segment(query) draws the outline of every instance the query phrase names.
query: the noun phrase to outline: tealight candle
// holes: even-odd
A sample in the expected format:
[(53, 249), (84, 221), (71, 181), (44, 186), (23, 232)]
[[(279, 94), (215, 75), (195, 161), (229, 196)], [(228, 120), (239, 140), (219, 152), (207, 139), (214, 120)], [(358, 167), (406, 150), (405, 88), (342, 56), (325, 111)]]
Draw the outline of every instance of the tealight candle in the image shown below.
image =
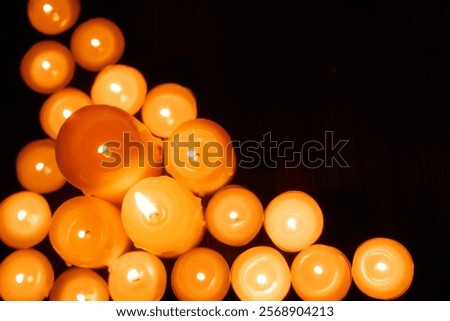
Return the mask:
[(70, 50), (72, 51), (75, 61), (83, 68), (90, 71), (99, 71), (109, 65), (117, 63), (122, 56), (125, 48), (125, 39), (123, 34), (118, 25), (109, 19), (100, 17), (87, 20), (77, 26), (73, 32), (70, 41)]
[(264, 215), (264, 209), (258, 197), (251, 191), (243, 186), (235, 185), (229, 185), (222, 188), (214, 194), (207, 204), (205, 212), (205, 220), (208, 231), (218, 240), (226, 244), (233, 246), (241, 246), (250, 242), (258, 233), (263, 225)]
[(0, 203), (0, 239), (7, 245), (16, 249), (21, 249), (30, 248), (41, 242), (48, 234), (52, 214), (47, 200), (41, 194), (29, 191), (22, 191), (11, 194)]
[(211, 194), (227, 184), (233, 177), (236, 171), (236, 158), (231, 139), (225, 129), (217, 123), (211, 120), (200, 118), (190, 120), (186, 121), (179, 125), (172, 133), (165, 144), (163, 145), (167, 172), (179, 181), (184, 183), (191, 191), (200, 196)]
[(104, 268), (130, 248), (131, 243), (122, 226), (120, 216), (120, 209), (112, 204), (99, 198), (88, 196), (77, 196), (67, 200), (58, 207), (54, 213), (50, 224), (49, 237), (51, 243), (54, 249), (69, 267), (73, 265), (86, 268)]
[(70, 267), (62, 272), (56, 279), (52, 288), (49, 294), (49, 301), (109, 301), (110, 297), (107, 281), (94, 270), (86, 268), (76, 267)]
[(335, 301), (342, 300), (347, 294), (352, 283), (351, 268), (349, 261), (345, 255), (338, 249), (331, 246), (320, 244), (314, 244), (300, 251), (295, 257), (291, 265), (291, 275), (293, 288), (299, 297), (303, 300), (324, 301)]
[(147, 125), (153, 134), (162, 138), (168, 138), (175, 128), (185, 121), (197, 118), (197, 108), (196, 99), (193, 93), (190, 89), (176, 83), (163, 83), (154, 87), (147, 93), (141, 110), (142, 122)]
[(20, 68), (21, 77), (27, 86), (34, 91), (43, 94), (50, 94), (67, 86), (73, 78), (75, 70), (75, 61), (69, 49), (64, 45), (54, 40), (43, 40), (33, 45), (25, 54), (21, 61)]
[(46, 299), (54, 283), (54, 271), (50, 262), (46, 256), (36, 249), (31, 248), (29, 249), (18, 249), (9, 254), (0, 264), (0, 296), (6, 301), (40, 301)]
[(383, 300), (392, 300), (397, 298), (404, 294), (409, 288), (413, 280), (414, 266), (412, 258), (408, 250), (402, 244), (395, 240), (388, 238), (378, 237), (369, 239), (359, 245), (354, 254), (352, 265), (352, 273), (353, 279), (356, 285), (362, 292), (370, 297)]
[(204, 247), (196, 247), (183, 254), (177, 258), (173, 267), (171, 275), (171, 285), (175, 295), (179, 300), (190, 301), (218, 301), (224, 299), (230, 287), (230, 269), (226, 260), (220, 253), (212, 249)]
[(65, 120), (70, 117), (73, 112), (85, 106), (93, 104), (91, 97), (82, 90), (72, 87), (66, 87), (59, 90), (49, 96), (44, 102), (40, 110), (40, 122), (41, 126), (47, 135), (52, 139), (56, 139), (60, 129)]
[(249, 248), (240, 254), (234, 261), (231, 268), (231, 284), (234, 291), (240, 300), (245, 301), (281, 301), (286, 297), (291, 285), (291, 276), (289, 266), (282, 254), (276, 248), (261, 245)]
[(301, 250), (314, 243), (320, 237), (323, 227), (323, 214), (317, 202), (309, 195), (303, 192), (294, 190), (281, 193), (271, 200), (265, 210), (264, 228), (270, 238), (277, 247), (286, 252), (296, 252)]
[(48, 138), (31, 141), (21, 148), (16, 159), (16, 174), (19, 181), (24, 189), (38, 193), (48, 193), (56, 191), (66, 184), (67, 180), (60, 170), (56, 161), (55, 150), (55, 140)]
[(122, 64), (113, 64), (105, 67), (98, 73), (91, 88), (91, 96), (94, 104), (102, 104), (116, 106), (132, 114), (136, 114), (142, 106), (147, 92), (147, 85), (146, 80), (142, 73), (134, 67)]
[(199, 244), (204, 234), (205, 228), (201, 199), (197, 197), (182, 184), (171, 177), (163, 175), (163, 176), (144, 178), (129, 189), (124, 198), (122, 205), (122, 211), (121, 215), (123, 226), (127, 234), (134, 243), (135, 247), (145, 250), (161, 257), (171, 258), (179, 256)]
[(139, 250), (135, 250), (126, 253), (119, 257), (109, 268), (108, 284), (111, 297), (113, 301), (156, 301), (161, 300), (165, 292), (167, 279), (167, 273), (164, 265), (159, 257), (148, 252)]

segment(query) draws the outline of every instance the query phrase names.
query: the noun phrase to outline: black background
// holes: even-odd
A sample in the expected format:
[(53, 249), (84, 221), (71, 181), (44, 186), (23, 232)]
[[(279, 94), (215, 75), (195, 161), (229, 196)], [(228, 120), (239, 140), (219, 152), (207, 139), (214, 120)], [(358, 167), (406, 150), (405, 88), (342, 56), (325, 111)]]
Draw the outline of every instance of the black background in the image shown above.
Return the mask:
[[(293, 141), (298, 152), (306, 141), (316, 140), (323, 143), (326, 131), (332, 131), (335, 140), (349, 140), (341, 153), (350, 167), (321, 167), (314, 169), (301, 165), (294, 168), (285, 168), (280, 157), (276, 167), (260, 165), (252, 169), (239, 168), (233, 182), (249, 188), (259, 196), (264, 206), (279, 193), (293, 189), (302, 190), (315, 197), (323, 210), (325, 226), (318, 242), (338, 247), (351, 259), (357, 246), (368, 238), (380, 236), (394, 238), (406, 246), (414, 259), (415, 273), (411, 288), (398, 300), (449, 300), (450, 275), (447, 263), (450, 257), (450, 168), (448, 116), (450, 84), (450, 5), (448, 1), (185, 1), (181, 0), (137, 1), (85, 1), (77, 24), (90, 18), (102, 16), (115, 21), (124, 33), (126, 41), (125, 53), (119, 62), (137, 67), (145, 75), (149, 88), (164, 82), (177, 82), (192, 89), (197, 98), (198, 116), (216, 121), (228, 131), (234, 141), (261, 140), (268, 132), (275, 141)], [(1, 199), (22, 189), (15, 176), (15, 158), (20, 148), (31, 140), (46, 137), (39, 123), (39, 109), (47, 96), (33, 92), (20, 80), (19, 65), (23, 54), (37, 41), (51, 38), (68, 45), (72, 29), (58, 36), (46, 36), (33, 29), (26, 18), (26, 0), (9, 2), (10, 8), (4, 11), (2, 49), (1, 75), (2, 79), (1, 132)], [(219, 243), (207, 234), (202, 244), (219, 250), (230, 264), (237, 254), (249, 246), (271, 243), (262, 231), (250, 245), (240, 248), (232, 248)], [(71, 85), (88, 92), (95, 74), (78, 68)], [(46, 195), (53, 209), (77, 191), (66, 185), (62, 190)], [(65, 267), (46, 241), (36, 246), (50, 257), (58, 275)], [(345, 300), (372, 300), (357, 289), (353, 284)], [(0, 260), (13, 250), (0, 245)], [(175, 299), (169, 286), (163, 300)], [(291, 290), (287, 299), (300, 300)], [(236, 300), (231, 289), (226, 299)], [(294, 254), (284, 253), (290, 264)], [(169, 272), (173, 262), (165, 261)]]

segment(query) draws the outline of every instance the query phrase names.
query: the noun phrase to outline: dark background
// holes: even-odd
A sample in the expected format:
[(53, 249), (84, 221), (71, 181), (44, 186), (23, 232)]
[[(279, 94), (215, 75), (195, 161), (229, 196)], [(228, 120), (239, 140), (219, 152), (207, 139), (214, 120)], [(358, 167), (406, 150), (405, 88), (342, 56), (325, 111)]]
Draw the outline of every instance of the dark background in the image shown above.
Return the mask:
[[(191, 88), (197, 97), (199, 117), (208, 118), (221, 124), (235, 141), (260, 140), (269, 132), (274, 141), (293, 140), (297, 152), (306, 141), (315, 140), (324, 143), (325, 131), (332, 131), (335, 140), (349, 140), (341, 153), (350, 167), (324, 166), (314, 169), (301, 165), (294, 168), (284, 168), (281, 156), (276, 167), (271, 168), (262, 164), (252, 169), (239, 168), (233, 182), (249, 188), (259, 196), (264, 206), (279, 193), (293, 189), (305, 191), (317, 199), (324, 213), (324, 230), (318, 242), (338, 247), (351, 260), (356, 247), (366, 239), (379, 236), (394, 238), (406, 246), (414, 259), (415, 273), (411, 288), (398, 300), (450, 300), (450, 275), (447, 263), (450, 258), (450, 184), (448, 111), (450, 95), (450, 3), (446, 1), (201, 1), (166, 0), (152, 1), (92, 1), (84, 0), (78, 22), (103, 15), (117, 23), (125, 34), (126, 48), (120, 63), (132, 65), (144, 73), (149, 87), (165, 82), (176, 82)], [(33, 92), (19, 78), (19, 65), (23, 54), (37, 41), (52, 38), (68, 45), (72, 29), (58, 36), (44, 36), (32, 28), (26, 17), (26, 0), (9, 2), (10, 8), (4, 12), (3, 31), (1, 71), (3, 95), (1, 121), (1, 199), (22, 189), (15, 176), (15, 158), (20, 148), (31, 140), (46, 137), (38, 122), (40, 106), (47, 96)], [(240, 248), (232, 248), (219, 243), (207, 234), (202, 244), (219, 250), (230, 264), (237, 254), (249, 246), (271, 243), (262, 231), (250, 245)], [(71, 85), (88, 92), (95, 74), (78, 68)], [(53, 209), (77, 191), (66, 185), (62, 190), (46, 195)], [(49, 255), (58, 275), (65, 267), (45, 240), (36, 247)], [(370, 300), (353, 285), (345, 300)], [(13, 250), (0, 244), (0, 260)], [(164, 299), (175, 299), (169, 287)], [(299, 300), (292, 290), (286, 299)], [(236, 300), (231, 289), (226, 299)], [(292, 262), (293, 254), (285, 253), (288, 262)], [(169, 273), (173, 262), (166, 261)]]

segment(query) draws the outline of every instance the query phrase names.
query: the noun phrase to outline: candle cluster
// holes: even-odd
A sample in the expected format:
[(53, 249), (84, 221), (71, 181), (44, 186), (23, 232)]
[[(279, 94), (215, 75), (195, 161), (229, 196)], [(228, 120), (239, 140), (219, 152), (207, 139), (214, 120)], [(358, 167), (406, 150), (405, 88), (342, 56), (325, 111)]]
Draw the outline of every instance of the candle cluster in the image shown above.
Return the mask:
[[(49, 96), (42, 106), (39, 121), (48, 137), (30, 142), (18, 154), (16, 166), (17, 176), (24, 189), (5, 198), (0, 205), (0, 240), (14, 250), (0, 264), (0, 297), (5, 300), (161, 300), (169, 284), (178, 300), (223, 300), (231, 289), (240, 300), (284, 300), (291, 287), (301, 300), (343, 300), (353, 283), (369, 297), (386, 300), (398, 298), (410, 287), (415, 267), (408, 250), (396, 240), (381, 237), (370, 239), (359, 246), (351, 260), (337, 248), (318, 243), (324, 224), (324, 216), (320, 206), (313, 197), (299, 190), (288, 191), (275, 196), (265, 208), (257, 195), (245, 187), (231, 183), (237, 171), (237, 162), (231, 139), (225, 128), (211, 120), (197, 117), (196, 97), (190, 89), (175, 83), (163, 83), (149, 89), (144, 75), (134, 67), (118, 63), (125, 49), (124, 35), (114, 22), (104, 18), (96, 18), (77, 24), (80, 8), (79, 0), (29, 0), (28, 16), (33, 27), (44, 35), (56, 35), (73, 29), (70, 47), (51, 39), (36, 44), (24, 55), (20, 69), (23, 81), (32, 91)], [(52, 213), (45, 195), (58, 190), (68, 183), (80, 191), (78, 196), (67, 199)], [(55, 251), (67, 265), (66, 271), (56, 275), (49, 258), (34, 247), (47, 237)], [(76, 67), (97, 73), (89, 94), (70, 86)], [(232, 262), (217, 250), (201, 244), (206, 233), (225, 245), (243, 250)], [(244, 248), (261, 232), (265, 233), (272, 242)], [(164, 264), (164, 260), (173, 260), (173, 268), (169, 271)], [(282, 253), (296, 254), (290, 264)], [(107, 270), (107, 278), (100, 276), (99, 270)]]

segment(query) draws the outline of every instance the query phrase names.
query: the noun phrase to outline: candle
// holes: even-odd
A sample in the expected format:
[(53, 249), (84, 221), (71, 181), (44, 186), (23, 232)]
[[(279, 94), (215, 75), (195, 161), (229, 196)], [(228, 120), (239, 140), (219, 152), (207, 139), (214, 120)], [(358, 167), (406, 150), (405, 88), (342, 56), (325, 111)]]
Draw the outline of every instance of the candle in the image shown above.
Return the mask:
[(163, 176), (144, 178), (129, 189), (123, 200), (121, 217), (124, 229), (137, 248), (143, 249), (153, 254), (161, 257), (172, 258), (179, 256), (199, 244), (204, 234), (205, 226), (201, 203), (201, 199), (197, 197), (183, 185), (171, 177), (163, 175)]
[(184, 183), (191, 191), (200, 196), (211, 194), (227, 184), (233, 177), (236, 171), (236, 158), (230, 137), (223, 127), (211, 120), (198, 118), (184, 122), (175, 129), (164, 146), (166, 169), (169, 174), (179, 181)]
[(120, 216), (120, 209), (116, 206), (108, 202), (98, 198), (89, 196), (77, 196), (67, 200), (58, 207), (54, 213), (50, 224), (49, 235), (50, 242), (54, 249), (65, 262), (69, 266), (76, 265), (74, 266), (89, 268), (103, 268), (107, 266), (115, 259), (125, 252), (129, 250), (131, 243), (122, 226)]
[(269, 203), (265, 210), (264, 228), (270, 238), (277, 247), (286, 252), (297, 252), (314, 243), (320, 237), (323, 227), (323, 214), (317, 202), (309, 195), (300, 191), (288, 191), (278, 195), (273, 199)]
[(149, 128), (154, 135), (163, 138), (168, 138), (175, 128), (185, 121), (197, 118), (197, 108), (196, 99), (193, 93), (190, 89), (175, 83), (163, 83), (154, 87), (147, 93), (141, 110), (142, 120)]
[(61, 127), (57, 138), (55, 147), (57, 164), (63, 174), (71, 184), (83, 191), (85, 195), (92, 195), (120, 205), (125, 194), (131, 186), (144, 177), (161, 175), (162, 171), (162, 155), (160, 142), (151, 134), (147, 127), (136, 118), (120, 108), (106, 105), (90, 105), (77, 110), (64, 123)]
[(291, 285), (291, 278), (290, 269), (283, 255), (276, 248), (261, 245), (249, 248), (241, 253), (234, 261), (231, 267), (231, 285), (239, 299), (243, 301), (281, 301), (286, 297)]
[(31, 248), (41, 242), (48, 234), (52, 212), (47, 201), (41, 194), (29, 191), (20, 191), (7, 196), (0, 204), (0, 240), (12, 248), (19, 249)]
[(40, 118), (39, 118), (41, 126), (47, 135), (52, 139), (56, 139), (62, 125), (68, 117), (70, 117), (73, 112), (85, 106), (93, 104), (90, 96), (81, 90), (73, 87), (66, 87), (59, 90), (49, 96), (42, 105), (40, 111)]
[(177, 258), (173, 267), (171, 275), (171, 285), (175, 295), (179, 300), (192, 301), (218, 301), (224, 299), (230, 287), (230, 270), (227, 262), (221, 254), (213, 249), (202, 247), (196, 247), (183, 254)]
[(35, 44), (26, 52), (21, 61), (20, 68), (21, 77), (27, 86), (34, 91), (43, 94), (50, 94), (67, 86), (73, 78), (75, 70), (75, 61), (69, 49), (64, 45), (54, 40), (44, 40)]
[(358, 246), (354, 254), (352, 265), (352, 273), (353, 279), (356, 285), (362, 292), (370, 297), (383, 300), (392, 300), (397, 298), (404, 294), (409, 288), (413, 280), (414, 266), (412, 258), (408, 250), (399, 242), (393, 239), (380, 237), (376, 237), (367, 240)]
[(56, 279), (52, 288), (49, 294), (49, 301), (109, 301), (110, 297), (108, 285), (105, 279), (94, 270), (86, 268), (74, 267), (70, 267), (62, 272)]
[(108, 285), (111, 298), (116, 301), (156, 301), (161, 300), (165, 292), (167, 279), (167, 273), (164, 265), (159, 257), (148, 252), (139, 250), (135, 250), (126, 253), (119, 257), (109, 268)]
[(116, 106), (132, 114), (136, 114), (142, 106), (147, 92), (147, 85), (146, 80), (142, 73), (137, 69), (128, 65), (118, 64), (109, 65), (102, 69), (97, 75), (91, 88), (91, 96), (94, 104), (102, 104)]
[(21, 148), (16, 159), (16, 174), (19, 181), (24, 189), (38, 193), (48, 193), (56, 191), (66, 184), (66, 180), (65, 177), (60, 170), (56, 161), (55, 148), (55, 140), (48, 138), (31, 141)]
[(74, 25), (79, 17), (80, 11), (80, 0), (28, 0), (27, 13), (28, 18), (32, 26), (38, 31), (47, 35), (55, 35), (60, 34), (69, 29)]
[(123, 34), (118, 25), (109, 19), (99, 17), (97, 18), (92, 18), (78, 25), (72, 33), (70, 41), (70, 50), (72, 51), (75, 61), (83, 68), (90, 71), (99, 71), (105, 67), (116, 63), (123, 55), (125, 47), (125, 39)]
[(263, 224), (264, 216), (264, 209), (258, 197), (251, 191), (243, 186), (235, 185), (229, 185), (222, 188), (214, 194), (208, 203), (205, 212), (205, 220), (208, 230), (215, 238), (223, 243), (233, 246), (241, 246), (246, 244), (253, 240), (260, 230)]
[(305, 248), (296, 255), (291, 265), (291, 276), (293, 289), (302, 300), (325, 301), (335, 301), (342, 300), (347, 294), (352, 283), (351, 268), (349, 261), (345, 255), (338, 249), (331, 246), (320, 244), (314, 244)]
[(40, 301), (45, 299), (48, 295), (54, 283), (54, 271), (50, 262), (46, 256), (36, 249), (31, 248), (29, 249), (18, 249), (9, 254), (0, 264), (0, 295), (4, 301)]

